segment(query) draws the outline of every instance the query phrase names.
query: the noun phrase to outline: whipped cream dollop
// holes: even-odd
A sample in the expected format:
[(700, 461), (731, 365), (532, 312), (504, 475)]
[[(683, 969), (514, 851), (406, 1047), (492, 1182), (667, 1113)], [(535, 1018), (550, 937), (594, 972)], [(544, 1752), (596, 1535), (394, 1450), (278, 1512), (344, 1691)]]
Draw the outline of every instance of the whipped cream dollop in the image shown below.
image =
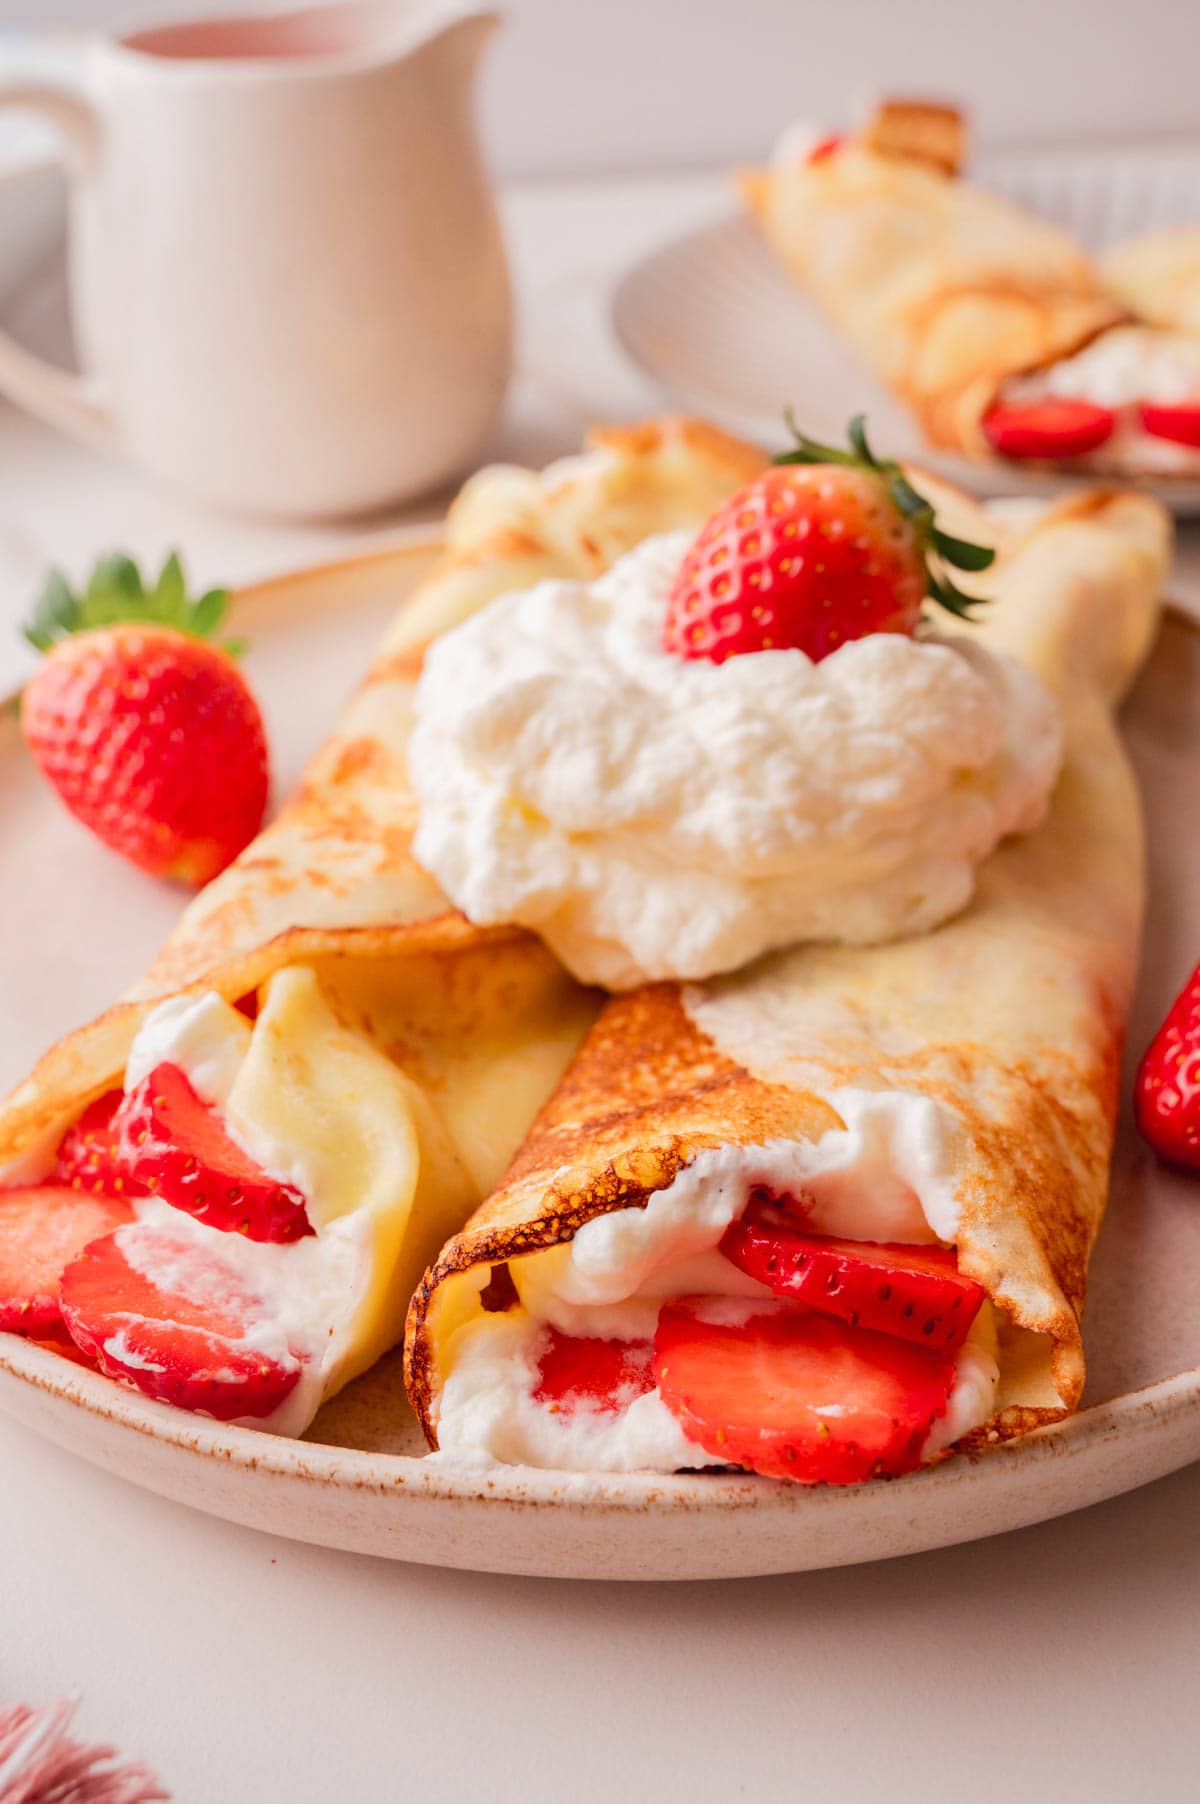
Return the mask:
[(769, 949), (811, 939), (869, 943), (928, 931), (970, 901), (976, 868), (1004, 835), (1039, 823), (1061, 763), (1061, 730), (1054, 705), (1038, 680), (1018, 663), (961, 639), (875, 635), (847, 643), (818, 664), (794, 648), (735, 657), (722, 664), (682, 660), (660, 649), (659, 636), (673, 578), (693, 535), (686, 531), (649, 538), (595, 582), (558, 579), (500, 597), (430, 649), (418, 691), (409, 769), (421, 810), (414, 852), (473, 922), (518, 922), (537, 930), (576, 977), (618, 990), (656, 979), (700, 978), (738, 967)]
[[(509, 1262), (520, 1303), (505, 1314), (479, 1314), (458, 1329), (447, 1350), (447, 1372), (438, 1407), (439, 1458), (444, 1462), (498, 1461), (577, 1472), (668, 1472), (711, 1466), (713, 1457), (687, 1436), (654, 1387), (615, 1409), (549, 1410), (535, 1395), (546, 1331), (630, 1341), (652, 1340), (663, 1303), (685, 1296), (711, 1298), (713, 1306), (760, 1312), (781, 1307), (770, 1291), (719, 1254), (719, 1241), (760, 1184), (802, 1201), (810, 1231), (855, 1239), (916, 1243), (954, 1240), (957, 1230), (957, 1121), (942, 1105), (915, 1092), (834, 1089), (828, 1099), (843, 1123), (814, 1142), (777, 1141), (703, 1151), (642, 1206), (607, 1212), (583, 1225), (570, 1242)], [(986, 1302), (956, 1360), (955, 1380), (945, 1414), (934, 1423), (921, 1454), (926, 1461), (987, 1421), (994, 1410), (999, 1380), (994, 1312)]]

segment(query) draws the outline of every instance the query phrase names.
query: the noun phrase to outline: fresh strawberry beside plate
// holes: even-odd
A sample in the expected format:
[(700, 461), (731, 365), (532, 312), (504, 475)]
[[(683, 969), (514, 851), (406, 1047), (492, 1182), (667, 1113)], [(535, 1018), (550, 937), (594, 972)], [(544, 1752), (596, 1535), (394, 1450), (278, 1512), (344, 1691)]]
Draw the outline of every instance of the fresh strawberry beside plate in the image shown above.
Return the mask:
[(294, 1186), (270, 1176), (232, 1139), (216, 1111), (198, 1095), (184, 1072), (176, 1065), (164, 1061), (126, 1097), (116, 1117), (120, 1164), (138, 1190), (155, 1196), (218, 1229), (237, 1232), (255, 1241), (289, 1242), (312, 1233), (303, 1196)]
[(211, 642), (228, 606), (228, 593), (215, 590), (190, 601), (177, 558), (171, 557), (151, 590), (130, 558), (102, 559), (83, 595), (75, 595), (57, 571), (49, 578), (26, 637), (47, 656), (22, 693), (21, 721), (27, 746), (68, 809), (110, 847), (151, 873), (195, 885), (208, 881), (243, 849), (261, 825), (268, 796), (268, 759), (264, 727), (257, 703), (228, 649)]
[(1161, 1157), (1175, 1164), (1200, 1170), (1200, 966), (1196, 967), (1172, 1006), (1141, 1062), (1135, 1084), (1134, 1104), (1138, 1130)]
[(157, 1399), (225, 1421), (243, 1417), (262, 1418), (274, 1413), (298, 1382), (302, 1365), (264, 1303), (230, 1266), (206, 1249), (157, 1228), (137, 1223), (93, 1242), (62, 1274), (61, 1315), (74, 1342), (108, 1375)]
[(759, 1218), (752, 1209), (725, 1232), (720, 1250), (732, 1263), (782, 1297), (788, 1297), (857, 1326), (892, 1335), (948, 1354), (959, 1351), (986, 1295), (982, 1286), (958, 1273), (954, 1250), (935, 1246), (858, 1242), (806, 1234)]
[(932, 1425), (944, 1414), (955, 1377), (954, 1360), (888, 1336), (801, 1307), (686, 1298), (661, 1310), (655, 1342), (654, 1368), (660, 1394), (686, 1434), (719, 1461), (743, 1466), (761, 1474), (812, 1483), (853, 1484), (878, 1475), (896, 1476), (917, 1467)]

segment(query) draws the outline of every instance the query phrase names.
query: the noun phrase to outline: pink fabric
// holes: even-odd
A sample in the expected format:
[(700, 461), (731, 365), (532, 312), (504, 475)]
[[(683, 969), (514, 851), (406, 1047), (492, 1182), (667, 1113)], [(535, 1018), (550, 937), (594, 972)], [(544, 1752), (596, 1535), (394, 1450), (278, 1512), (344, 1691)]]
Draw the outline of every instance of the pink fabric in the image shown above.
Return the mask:
[(38, 1710), (20, 1704), (0, 1711), (0, 1804), (148, 1804), (169, 1799), (170, 1795), (141, 1763), (111, 1766), (116, 1750), (106, 1746), (88, 1747), (72, 1741), (66, 1733), (77, 1705), (74, 1700), (64, 1699)]

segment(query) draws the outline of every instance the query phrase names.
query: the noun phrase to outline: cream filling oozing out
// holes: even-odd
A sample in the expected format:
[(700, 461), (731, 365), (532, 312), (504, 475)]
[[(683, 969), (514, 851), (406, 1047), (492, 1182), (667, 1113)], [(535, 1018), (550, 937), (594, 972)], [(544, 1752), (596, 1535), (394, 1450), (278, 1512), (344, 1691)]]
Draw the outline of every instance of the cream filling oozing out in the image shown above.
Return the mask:
[[(202, 1100), (220, 1112), (224, 1129), (268, 1174), (301, 1190), (313, 1233), (287, 1243), (260, 1242), (207, 1224), (154, 1197), (135, 1201), (138, 1222), (117, 1232), (126, 1261), (163, 1291), (205, 1294), (204, 1268), (219, 1263), (251, 1300), (239, 1349), (251, 1349), (299, 1374), (293, 1389), (270, 1416), (244, 1418), (246, 1424), (286, 1435), (302, 1434), (326, 1397), (400, 1338), (409, 1286), (396, 1282), (421, 1162), (410, 1083), (377, 1047), (336, 1020), (313, 972), (301, 967), (280, 971), (268, 982), (254, 1025), (213, 991), (167, 999), (148, 1014), (131, 1047), (123, 1083), (129, 1093), (164, 1062), (181, 1068)], [(113, 1356), (129, 1359), (122, 1335)]]
[(999, 398), (1003, 404), (1021, 405), (1055, 397), (1085, 400), (1114, 411), (1118, 421), (1111, 437), (1094, 452), (1070, 459), (1071, 467), (1116, 472), (1132, 469), (1149, 473), (1200, 473), (1200, 449), (1151, 434), (1140, 425), (1139, 405), (1150, 403), (1168, 406), (1190, 404), (1200, 407), (1200, 338), (1141, 325), (1111, 327), (1074, 355), (1006, 383)]
[[(643, 1207), (614, 1211), (585, 1224), (570, 1243), (510, 1262), (520, 1301), (506, 1314), (478, 1314), (457, 1331), (445, 1352), (446, 1375), (438, 1406), (439, 1457), (446, 1461), (495, 1461), (579, 1472), (672, 1471), (711, 1465), (713, 1456), (687, 1438), (655, 1389), (631, 1398), (615, 1411), (586, 1408), (554, 1411), (534, 1399), (538, 1360), (548, 1325), (568, 1334), (635, 1341), (652, 1338), (662, 1303), (685, 1295), (774, 1302), (768, 1289), (739, 1271), (716, 1250), (726, 1227), (741, 1215), (752, 1191), (761, 1184), (804, 1203), (812, 1231), (846, 1238), (914, 1243), (954, 1242), (958, 1217), (952, 1168), (957, 1126), (939, 1104), (914, 1093), (841, 1090), (828, 1097), (845, 1125), (808, 1144), (788, 1141), (702, 1152)], [(989, 1419), (999, 1380), (994, 1311), (985, 1303), (957, 1360), (956, 1378), (945, 1415), (935, 1424), (922, 1452), (926, 1460)]]

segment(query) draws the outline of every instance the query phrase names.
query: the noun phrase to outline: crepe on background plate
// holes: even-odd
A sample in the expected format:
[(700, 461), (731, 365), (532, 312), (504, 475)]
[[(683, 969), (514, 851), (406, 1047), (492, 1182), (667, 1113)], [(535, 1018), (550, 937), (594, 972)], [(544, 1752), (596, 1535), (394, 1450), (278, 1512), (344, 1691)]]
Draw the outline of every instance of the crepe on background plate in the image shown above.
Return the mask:
[(1116, 244), (1105, 255), (1101, 264), (1105, 281), (1117, 298), (1134, 313), (1158, 326), (1200, 334), (1200, 226), (1167, 228)]
[[(1000, 1375), (993, 1408), (968, 1441), (1008, 1439), (1076, 1408), (1085, 1378), (1080, 1329), (1087, 1265), (1106, 1201), (1123, 1029), (1134, 978), (1143, 901), (1141, 808), (1113, 713), (1153, 642), (1171, 532), (1162, 508), (1148, 497), (1101, 492), (1045, 510), (986, 508), (919, 477), (947, 530), (998, 547), (998, 561), (978, 585), (994, 598), (970, 633), (1029, 664), (1060, 701), (1067, 757), (1046, 823), (1036, 832), (1004, 843), (980, 869), (977, 896), (966, 912), (924, 937), (872, 948), (807, 946), (771, 956), (735, 975), (696, 986), (657, 985), (610, 1000), (497, 1190), (445, 1248), (415, 1297), (406, 1343), (409, 1394), (435, 1447), (444, 1388), (476, 1336), (561, 1281), (563, 1252), (585, 1225), (628, 1210), (628, 1245), (638, 1248), (637, 1215), (692, 1165), (727, 1148), (831, 1148), (835, 1166), (849, 1121), (896, 1105), (934, 1124), (946, 1171), (929, 1173), (898, 1116), (875, 1134), (873, 1183), (923, 1205), (940, 1238), (957, 1244), (959, 1271), (983, 1284), (994, 1308)], [(817, 1171), (807, 1180), (817, 1201), (846, 1177)], [(860, 1239), (901, 1239), (860, 1225), (822, 1230)]]
[(960, 180), (962, 122), (953, 110), (885, 101), (866, 130), (814, 161), (785, 159), (742, 177), (742, 192), (774, 252), (871, 369), (913, 411), (931, 445), (972, 454), (991, 454), (981, 421), (1006, 379), (1071, 354), (1128, 316), (1085, 254), (1065, 233), (1006, 199)]
[[(363, 1227), (373, 1269), (364, 1302), (311, 1386), (269, 1425), (300, 1433), (321, 1402), (399, 1340), (412, 1289), (438, 1247), (496, 1182), (595, 1013), (598, 999), (566, 976), (536, 938), (516, 928), (476, 929), (452, 908), (409, 852), (416, 810), (406, 784), (404, 752), (425, 644), (500, 593), (553, 575), (591, 575), (648, 533), (697, 521), (760, 466), (760, 455), (701, 426), (667, 420), (631, 430), (596, 431), (586, 452), (541, 474), (495, 469), (468, 484), (448, 518), (446, 556), (427, 582), (405, 603), (364, 682), (294, 796), (240, 858), (192, 902), (145, 976), (122, 1002), (54, 1046), (0, 1108), (0, 1182), (38, 1181), (64, 1132), (90, 1103), (119, 1083), (138, 1029), (165, 999), (214, 993), (210, 1014), (225, 1037), (248, 1042), (234, 1088), (241, 1111), (287, 1149), (289, 1134), (304, 1142), (306, 1165), (328, 1181), (331, 1218), (370, 1210)], [(281, 1264), (311, 1257), (312, 1238), (261, 1251)], [(169, 1217), (208, 1249), (241, 1238)], [(260, 1007), (253, 1029), (224, 1006), (257, 993)]]

